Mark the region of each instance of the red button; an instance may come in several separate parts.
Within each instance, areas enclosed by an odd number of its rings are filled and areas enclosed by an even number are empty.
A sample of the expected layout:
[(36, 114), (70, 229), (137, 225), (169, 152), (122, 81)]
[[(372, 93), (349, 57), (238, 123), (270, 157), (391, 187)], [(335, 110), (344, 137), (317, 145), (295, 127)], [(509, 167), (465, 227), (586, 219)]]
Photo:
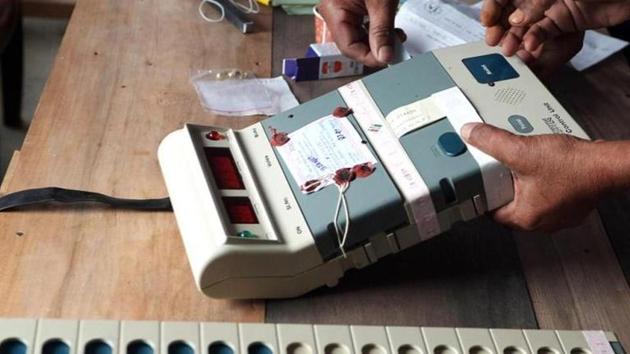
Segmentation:
[(224, 139), (224, 136), (220, 133), (217, 131), (213, 130), (206, 134), (206, 138), (210, 140), (216, 141)]

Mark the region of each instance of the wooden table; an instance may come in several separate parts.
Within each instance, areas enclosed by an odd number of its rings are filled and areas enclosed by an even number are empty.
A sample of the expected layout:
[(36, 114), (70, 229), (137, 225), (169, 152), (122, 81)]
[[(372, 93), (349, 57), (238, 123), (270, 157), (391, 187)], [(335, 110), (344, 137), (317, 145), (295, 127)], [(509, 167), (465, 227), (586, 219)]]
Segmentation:
[[(615, 331), (630, 349), (630, 290), (625, 276), (630, 275), (630, 194), (624, 193), (604, 202), (582, 227), (549, 235), (514, 233), (484, 217), (363, 270), (349, 272), (337, 288), (319, 290), (298, 299), (267, 301), (222, 301), (207, 299), (195, 289), (172, 213), (144, 213), (91, 208), (46, 208), (0, 214), (0, 316), (188, 320), (266, 321), (375, 324), (586, 329), (601, 328)], [(243, 126), (255, 119), (220, 118), (204, 112), (189, 81), (191, 70), (234, 67), (253, 71), (260, 76), (278, 75), (281, 57), (301, 55), (313, 38), (311, 17), (291, 17), (266, 8), (256, 17), (261, 31), (244, 37), (226, 23), (208, 25), (196, 15), (197, 0), (81, 0), (75, 9), (24, 145), (14, 156), (1, 188), (3, 192), (53, 185), (97, 191), (118, 196), (155, 197), (166, 195), (155, 152), (162, 137), (188, 122)], [(549, 83), (552, 90), (594, 138), (630, 138), (630, 71), (620, 55), (584, 73), (562, 72)], [(294, 91), (302, 101), (337, 87), (347, 79), (293, 84)]]

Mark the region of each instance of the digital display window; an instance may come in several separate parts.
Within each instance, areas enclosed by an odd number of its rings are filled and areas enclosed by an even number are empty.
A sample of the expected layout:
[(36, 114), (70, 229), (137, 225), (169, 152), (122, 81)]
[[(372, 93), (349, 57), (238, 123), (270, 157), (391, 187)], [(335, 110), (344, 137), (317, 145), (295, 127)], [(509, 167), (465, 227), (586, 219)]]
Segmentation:
[(228, 148), (204, 147), (205, 155), (214, 178), (219, 189), (244, 189), (244, 185), (242, 179), (230, 150)]
[(222, 199), (229, 218), (232, 224), (255, 224), (259, 223), (252, 204), (248, 197), (223, 197)]

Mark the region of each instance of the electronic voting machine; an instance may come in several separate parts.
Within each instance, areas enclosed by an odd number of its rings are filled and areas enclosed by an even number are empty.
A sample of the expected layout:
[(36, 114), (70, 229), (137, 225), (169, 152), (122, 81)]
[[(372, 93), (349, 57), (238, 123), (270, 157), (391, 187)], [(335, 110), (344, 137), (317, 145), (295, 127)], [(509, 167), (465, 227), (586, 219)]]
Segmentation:
[(510, 171), (491, 157), (466, 144), (459, 136), (460, 127), (467, 122), (485, 122), (518, 134), (571, 134), (583, 138), (587, 136), (529, 69), (516, 58), (506, 58), (481, 42), (437, 50), (418, 56), (363, 78), (297, 107), (240, 130), (190, 124), (166, 137), (159, 147), (159, 159), (196, 284), (203, 293), (215, 298), (273, 298), (297, 296), (324, 285), (334, 286), (348, 269), (365, 267), (381, 258), (444, 232), (455, 222), (469, 220), (509, 202), (514, 195)]

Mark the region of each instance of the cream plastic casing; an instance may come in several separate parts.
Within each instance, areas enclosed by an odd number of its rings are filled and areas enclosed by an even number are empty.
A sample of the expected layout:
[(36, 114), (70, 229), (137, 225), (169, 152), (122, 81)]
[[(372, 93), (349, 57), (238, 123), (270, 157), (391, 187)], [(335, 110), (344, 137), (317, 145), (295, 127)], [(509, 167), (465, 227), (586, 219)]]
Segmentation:
[[(251, 196), (258, 216), (271, 226), (266, 239), (241, 239), (231, 236), (222, 216), (222, 209), (211, 190), (212, 183), (202, 169), (202, 162), (197, 158), (199, 149), (193, 140), (194, 134), (199, 133), (199, 127), (191, 125), (170, 134), (162, 141), (158, 150), (158, 156), (186, 251), (197, 287), (208, 296), (219, 298), (266, 298), (295, 296), (325, 284), (333, 286), (343, 274), (347, 265), (339, 259), (324, 263), (314, 243), (313, 238), (259, 123), (235, 133), (229, 129), (243, 150), (257, 150), (257, 155), (264, 158), (248, 160), (241, 156), (235, 156), (240, 172), (249, 191), (259, 195)], [(259, 183), (275, 186), (273, 190), (262, 190), (257, 187)], [(252, 176), (250, 170), (266, 172)], [(242, 154), (242, 150), (231, 152)], [(285, 238), (281, 235), (295, 235)], [(247, 168), (239, 165), (248, 164)]]

